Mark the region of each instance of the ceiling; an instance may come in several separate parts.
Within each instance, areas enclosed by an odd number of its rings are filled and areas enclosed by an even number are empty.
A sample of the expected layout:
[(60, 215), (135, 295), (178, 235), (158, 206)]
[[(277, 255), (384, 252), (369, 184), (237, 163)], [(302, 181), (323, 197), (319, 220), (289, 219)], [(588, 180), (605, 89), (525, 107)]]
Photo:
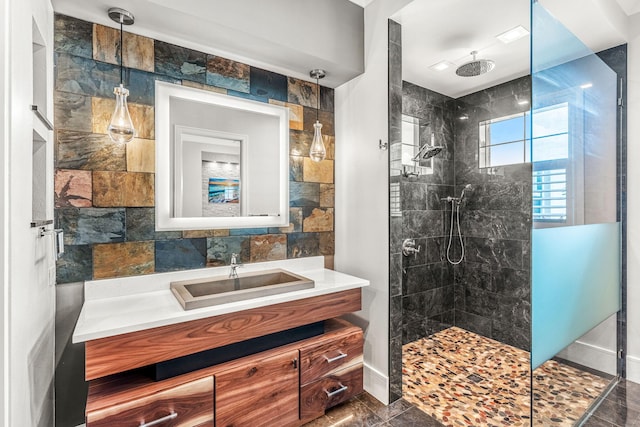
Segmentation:
[(320, 68), (327, 70), (327, 75), (321, 83), (326, 86), (336, 87), (364, 72), (364, 11), (358, 4), (345, 0), (270, 0), (266, 1), (242, 0), (51, 0), (56, 12), (99, 24), (116, 27), (115, 23), (108, 18), (107, 11), (110, 7), (119, 7), (130, 11), (136, 18), (135, 24), (125, 30), (134, 33), (245, 63), (302, 79), (313, 81), (309, 76), (309, 70)]
[[(500, 42), (496, 36), (519, 25), (530, 31), (530, 0), (414, 0), (391, 18), (402, 25), (403, 79), (418, 85), (455, 98), (529, 74), (530, 55), (529, 36), (508, 44)], [(640, 11), (640, 0), (567, 0), (540, 0), (541, 4), (546, 8), (595, 52), (624, 43), (627, 37), (628, 16)], [(473, 49), (478, 51), (478, 57), (495, 61), (496, 65), (493, 71), (477, 77), (460, 77), (455, 74), (456, 68), (472, 59), (470, 53)], [(444, 71), (437, 71), (428, 67), (442, 61), (448, 61), (452, 65)]]

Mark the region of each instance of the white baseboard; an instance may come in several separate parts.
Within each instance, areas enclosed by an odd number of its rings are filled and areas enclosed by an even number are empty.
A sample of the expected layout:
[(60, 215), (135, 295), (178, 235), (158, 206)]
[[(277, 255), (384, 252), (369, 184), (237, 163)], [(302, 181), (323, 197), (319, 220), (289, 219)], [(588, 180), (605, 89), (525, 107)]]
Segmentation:
[(364, 389), (375, 398), (386, 405), (389, 405), (389, 378), (366, 363), (364, 363)]
[(616, 375), (616, 354), (614, 350), (601, 347), (589, 343), (576, 341), (559, 353), (558, 356), (565, 359), (596, 370), (612, 375)]
[(634, 356), (627, 356), (626, 360), (627, 370), (627, 380), (640, 384), (640, 357)]

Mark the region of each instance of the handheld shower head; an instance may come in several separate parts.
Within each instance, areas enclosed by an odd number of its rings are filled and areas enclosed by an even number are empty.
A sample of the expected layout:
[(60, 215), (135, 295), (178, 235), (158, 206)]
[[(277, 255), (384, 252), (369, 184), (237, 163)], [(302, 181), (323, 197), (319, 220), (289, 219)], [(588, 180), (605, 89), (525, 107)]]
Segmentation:
[(460, 196), (459, 200), (462, 201), (463, 198), (466, 190), (470, 190), (472, 189), (472, 185), (471, 184), (467, 184), (463, 189)]

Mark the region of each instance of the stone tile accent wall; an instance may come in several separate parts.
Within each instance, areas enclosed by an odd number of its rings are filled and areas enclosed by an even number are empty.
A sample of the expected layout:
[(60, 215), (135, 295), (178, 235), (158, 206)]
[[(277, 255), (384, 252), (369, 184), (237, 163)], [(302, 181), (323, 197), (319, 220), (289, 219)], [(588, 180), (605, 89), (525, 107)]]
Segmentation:
[[(332, 265), (334, 250), (334, 91), (321, 85), (319, 94), (315, 84), (220, 57), (125, 32), (122, 61), (125, 67), (125, 85), (130, 91), (129, 108), (137, 132), (136, 139), (125, 145), (114, 144), (106, 133), (114, 106), (113, 88), (119, 84), (120, 49), (118, 30), (63, 15), (55, 15), (55, 151), (56, 155), (55, 190), (56, 226), (65, 230), (65, 255), (58, 261), (57, 283), (145, 274), (228, 264), (231, 252), (240, 253), (242, 262), (256, 262), (297, 257), (324, 255), (328, 266)], [(289, 227), (252, 229), (155, 232), (154, 206), (155, 158), (154, 84), (156, 79), (289, 107), (290, 113), (290, 222)], [(318, 97), (321, 101), (319, 115), (328, 152), (327, 159), (319, 163), (310, 162), (308, 153), (312, 138)]]

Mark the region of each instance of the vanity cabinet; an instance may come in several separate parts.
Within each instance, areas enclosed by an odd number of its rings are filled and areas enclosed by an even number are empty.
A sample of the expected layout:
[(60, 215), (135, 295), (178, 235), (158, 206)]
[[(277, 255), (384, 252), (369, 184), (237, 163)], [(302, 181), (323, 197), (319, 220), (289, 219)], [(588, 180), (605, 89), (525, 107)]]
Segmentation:
[(173, 426), (260, 427), (265, 426), (296, 427), (323, 415), (325, 410), (362, 392), (363, 388), (362, 364), (363, 334), (361, 329), (342, 319), (329, 319), (324, 322), (324, 333), (310, 338), (160, 381), (153, 381), (140, 369), (101, 377), (90, 381), (87, 405), (87, 427), (106, 426), (127, 426), (138, 427), (159, 419), (165, 420), (152, 426)]
[(244, 426), (294, 426), (298, 424), (299, 418), (299, 375), (298, 350), (291, 350), (268, 358), (231, 369), (216, 374), (215, 396), (216, 408), (216, 426), (221, 427)]

